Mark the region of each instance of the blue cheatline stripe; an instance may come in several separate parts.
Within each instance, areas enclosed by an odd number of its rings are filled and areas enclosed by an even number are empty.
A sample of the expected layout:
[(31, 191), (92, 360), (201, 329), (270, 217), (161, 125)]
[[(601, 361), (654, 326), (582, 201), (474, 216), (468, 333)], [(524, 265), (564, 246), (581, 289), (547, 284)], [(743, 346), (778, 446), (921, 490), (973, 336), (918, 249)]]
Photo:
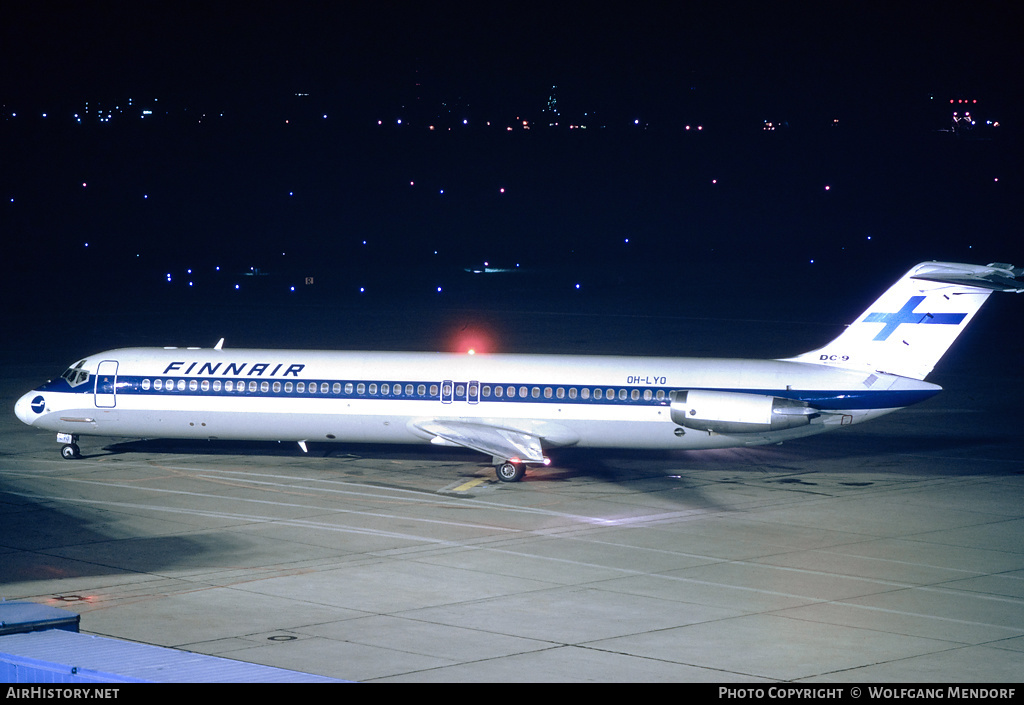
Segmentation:
[[(716, 391), (772, 396), (804, 402), (815, 408), (832, 411), (845, 410), (899, 408), (920, 402), (938, 393), (938, 389), (893, 391), (851, 390), (784, 390), (720, 387), (694, 387), (586, 386), (591, 393), (590, 398), (569, 398), (569, 385), (497, 384), (480, 382), (480, 387), (491, 387), (491, 396), (479, 396), (479, 404), (510, 403), (538, 403), (568, 405), (608, 405), (664, 407), (670, 405), (669, 392), (676, 389)], [(345, 399), (436, 402), (440, 400), (441, 381), (415, 381), (387, 382), (360, 380), (298, 380), (306, 386), (307, 391), (297, 392), (294, 383), (291, 391), (286, 393), (284, 381), (276, 392), (273, 381), (248, 378), (147, 377), (127, 376), (118, 378), (116, 394), (122, 395), (159, 397), (172, 396), (305, 399), (310, 400)], [(63, 379), (40, 386), (39, 391), (52, 391), (93, 394), (93, 384), (85, 384), (71, 389)], [(516, 389), (516, 397), (495, 397), (493, 391), (498, 386)], [(465, 392), (467, 382), (453, 382), (464, 387), (463, 395), (453, 399), (454, 403), (467, 403)], [(392, 390), (400, 386), (403, 392), (383, 395), (379, 390), (385, 384)], [(367, 391), (371, 385), (377, 385), (377, 394), (357, 393), (361, 383)], [(99, 385), (98, 393), (113, 394), (112, 384)], [(160, 379), (165, 389), (153, 390), (153, 381)], [(221, 390), (213, 391), (213, 381), (221, 381)], [(204, 392), (200, 386), (204, 380), (210, 383), (210, 388)], [(595, 399), (592, 391), (599, 388), (603, 398)], [(414, 394), (407, 395), (404, 388), (413, 384)], [(566, 392), (562, 398), (557, 397), (556, 390), (560, 387)], [(147, 391), (142, 386), (143, 378), (151, 382)], [(229, 381), (235, 389), (229, 392), (223, 389)], [(649, 390), (653, 399), (645, 400), (642, 395)], [(420, 385), (424, 386), (427, 394), (416, 393)], [(626, 399), (619, 398), (619, 390), (626, 390)], [(256, 382), (256, 391), (250, 391), (249, 382)], [(664, 392), (664, 399), (656, 398), (657, 391)], [(328, 392), (320, 391), (323, 384), (328, 384)], [(632, 399), (633, 390), (637, 390), (639, 399)], [(197, 390), (190, 389), (190, 382), (196, 382)], [(527, 396), (520, 396), (519, 391), (525, 387)], [(178, 381), (184, 382), (184, 389), (178, 390)], [(308, 392), (311, 385), (317, 386), (314, 393)], [(553, 390), (550, 397), (544, 396), (547, 389)], [(533, 397), (533, 389), (539, 390), (539, 396)], [(334, 384), (339, 385), (340, 392), (334, 392)], [(352, 386), (352, 392), (346, 392), (347, 384)], [(262, 388), (262, 382), (267, 382), (266, 392)], [(608, 390), (613, 390), (612, 398), (608, 398)], [(431, 386), (436, 392), (430, 396)]]

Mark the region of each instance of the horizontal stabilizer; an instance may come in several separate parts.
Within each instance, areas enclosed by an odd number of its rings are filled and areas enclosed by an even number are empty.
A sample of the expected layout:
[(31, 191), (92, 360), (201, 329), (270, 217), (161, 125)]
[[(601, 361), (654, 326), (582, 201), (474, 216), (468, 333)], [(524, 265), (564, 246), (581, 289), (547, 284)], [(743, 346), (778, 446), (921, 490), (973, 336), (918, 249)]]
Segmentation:
[(1018, 279), (1024, 272), (1023, 268), (1014, 268), (1011, 264), (997, 263), (992, 263), (984, 267), (972, 267), (966, 270), (964, 265), (957, 265), (953, 267), (945, 266), (937, 263), (933, 270), (914, 275), (913, 278), (928, 281), (974, 287), (996, 291), (1015, 293), (1024, 292), (1024, 282)]

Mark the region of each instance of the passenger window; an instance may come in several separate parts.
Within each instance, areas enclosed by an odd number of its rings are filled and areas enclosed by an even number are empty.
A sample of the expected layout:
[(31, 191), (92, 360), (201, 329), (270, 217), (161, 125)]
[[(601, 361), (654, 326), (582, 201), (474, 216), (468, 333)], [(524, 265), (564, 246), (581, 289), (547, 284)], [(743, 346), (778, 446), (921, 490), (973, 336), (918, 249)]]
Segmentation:
[(598, 400), (602, 399), (603, 393), (601, 389), (596, 387), (593, 393), (594, 400)]
[(269, 383), (266, 381), (262, 381), (260, 384), (260, 392), (265, 393), (269, 391)]
[(234, 387), (234, 384), (232, 380), (227, 380), (224, 384), (225, 391), (229, 392), (233, 391)]
[[(425, 396), (426, 392), (426, 384), (419, 384), (417, 388), (417, 393), (420, 397)], [(431, 389), (431, 395), (436, 394), (436, 387), (432, 386)]]
[(248, 386), (248, 391), (251, 393), (255, 393), (257, 390), (257, 385), (255, 381), (254, 380), (250, 380)]
[(293, 390), (293, 383), (289, 381), (285, 383), (284, 388), (285, 393), (290, 394)]
[(148, 391), (150, 388), (151, 384), (149, 379), (144, 379), (141, 386), (144, 391)]
[(433, 385), (430, 385), (430, 396), (433, 397), (439, 396), (438, 395), (439, 386), (436, 384), (431, 384)]
[(488, 385), (484, 385), (481, 390), (482, 394), (483, 397), (488, 398), (491, 396), (491, 387)]
[(455, 393), (457, 397), (461, 398), (465, 396), (465, 385), (461, 384), (456, 385), (456, 389)]
[(369, 386), (368, 393), (371, 395), (376, 395), (377, 393), (377, 384), (372, 382)]
[(365, 395), (366, 387), (365, 383), (358, 383), (356, 387), (356, 391), (358, 395), (362, 396)]
[(387, 383), (382, 383), (380, 387), (380, 392), (382, 396), (389, 395), (390, 391), (390, 385)]
[(518, 393), (520, 398), (526, 398), (528, 394), (528, 392), (527, 387), (523, 386), (519, 386), (519, 391)]
[(588, 400), (590, 397), (590, 392), (589, 388), (582, 388), (580, 391), (581, 398), (584, 400)]
[(329, 384), (326, 382), (321, 382), (320, 387), (320, 393), (323, 394), (328, 394), (329, 390)]
[(201, 384), (201, 391), (206, 392), (210, 391), (210, 381), (208, 380), (203, 380)]
[(647, 388), (644, 392), (644, 400), (649, 402), (652, 398), (653, 394), (651, 390)]
[(303, 382), (297, 382), (296, 385), (296, 392), (299, 393), (304, 393), (305, 391), (305, 383)]
[(275, 381), (273, 384), (272, 388), (274, 393), (280, 393), (281, 391), (281, 384), (279, 381)]
[(623, 389), (620, 389), (618, 393), (618, 398), (623, 401), (627, 399), (627, 390)]
[(565, 392), (564, 388), (560, 387), (556, 389), (556, 398), (561, 399), (565, 398)]
[(573, 400), (577, 398), (577, 388), (573, 387), (569, 389), (569, 398)]
[(544, 390), (544, 398), (548, 399), (552, 399), (553, 391), (551, 387), (545, 387)]
[(332, 386), (332, 393), (336, 395), (340, 395), (342, 388), (342, 386), (340, 382), (335, 382)]
[(499, 398), (503, 396), (503, 387), (499, 385), (494, 388), (494, 392), (495, 396)]
[(189, 381), (189, 390), (193, 392), (197, 391), (198, 389), (198, 384), (197, 380), (194, 380), (194, 379)]
[(663, 401), (665, 398), (665, 391), (663, 390), (658, 390), (656, 394), (656, 399), (659, 401)]
[(216, 392), (220, 392), (221, 390), (222, 384), (220, 380), (215, 380), (213, 383), (213, 391)]
[(414, 388), (412, 384), (408, 383), (405, 387), (405, 394), (408, 396), (412, 396), (414, 392)]
[(177, 382), (177, 390), (180, 391), (185, 391), (185, 380), (180, 378)]

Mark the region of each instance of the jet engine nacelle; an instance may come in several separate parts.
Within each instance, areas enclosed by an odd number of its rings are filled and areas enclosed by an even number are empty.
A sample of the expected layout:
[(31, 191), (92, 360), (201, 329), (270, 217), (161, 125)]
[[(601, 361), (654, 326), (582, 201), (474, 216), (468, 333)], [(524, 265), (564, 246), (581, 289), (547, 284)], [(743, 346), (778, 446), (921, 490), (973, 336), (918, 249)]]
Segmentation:
[(713, 433), (728, 434), (759, 433), (789, 429), (809, 424), (812, 418), (819, 414), (818, 410), (800, 401), (760, 394), (699, 390), (677, 390), (671, 392), (670, 418), (677, 424), (692, 429)]

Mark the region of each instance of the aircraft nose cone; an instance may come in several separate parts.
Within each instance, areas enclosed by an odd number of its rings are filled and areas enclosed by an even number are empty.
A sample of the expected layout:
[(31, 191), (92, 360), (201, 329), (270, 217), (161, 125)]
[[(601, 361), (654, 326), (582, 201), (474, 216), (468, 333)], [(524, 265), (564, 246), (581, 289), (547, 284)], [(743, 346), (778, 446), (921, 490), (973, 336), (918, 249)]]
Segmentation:
[(19, 398), (15, 405), (15, 415), (24, 423), (30, 425), (41, 415), (45, 408), (45, 401), (42, 394), (36, 391), (32, 391)]

